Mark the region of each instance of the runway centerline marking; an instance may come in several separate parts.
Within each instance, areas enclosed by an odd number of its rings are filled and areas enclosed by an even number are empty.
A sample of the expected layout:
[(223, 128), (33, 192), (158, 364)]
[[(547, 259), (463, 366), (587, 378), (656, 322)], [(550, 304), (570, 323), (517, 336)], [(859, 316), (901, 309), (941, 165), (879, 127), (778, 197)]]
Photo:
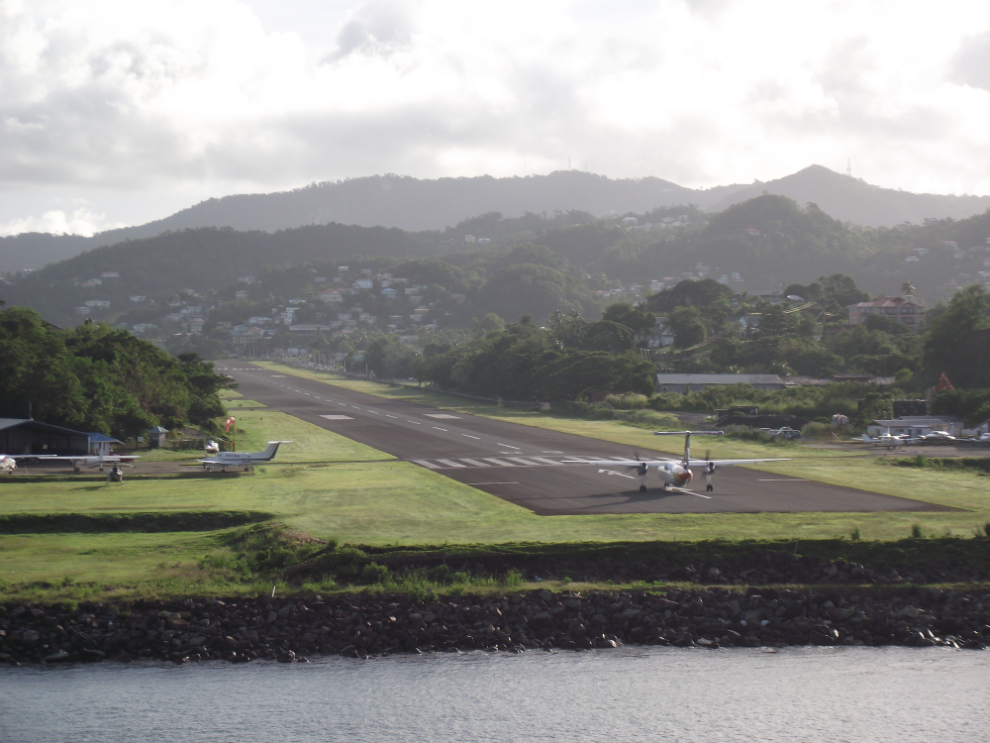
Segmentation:
[(421, 425), (421, 422), (410, 420), (405, 421), (411, 423), (418, 425)]
[(393, 415), (386, 414), (386, 418), (387, 417), (395, 419), (398, 419), (398, 417)]
[(449, 430), (440, 427), (434, 426), (433, 427), (434, 429), (439, 430), (446, 432)]
[(466, 434), (461, 434), (462, 436), (474, 439), (476, 440), (480, 440), (480, 437), (475, 436)]
[(436, 419), (458, 419), (461, 417), (447, 414), (439, 413), (437, 414), (422, 414), (426, 417), (430, 417)]
[(518, 451), (521, 448), (499, 442), (497, 442), (499, 446), (505, 447), (506, 448), (513, 449)]

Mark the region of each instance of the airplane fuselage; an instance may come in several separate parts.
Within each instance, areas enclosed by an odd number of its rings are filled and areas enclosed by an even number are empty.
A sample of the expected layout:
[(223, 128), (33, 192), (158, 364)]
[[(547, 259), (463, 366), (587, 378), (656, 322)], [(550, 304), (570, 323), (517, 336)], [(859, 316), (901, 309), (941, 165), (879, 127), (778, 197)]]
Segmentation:
[(681, 487), (687, 486), (693, 480), (693, 474), (690, 468), (686, 467), (681, 463), (673, 463), (660, 466), (656, 468), (657, 476), (666, 486)]

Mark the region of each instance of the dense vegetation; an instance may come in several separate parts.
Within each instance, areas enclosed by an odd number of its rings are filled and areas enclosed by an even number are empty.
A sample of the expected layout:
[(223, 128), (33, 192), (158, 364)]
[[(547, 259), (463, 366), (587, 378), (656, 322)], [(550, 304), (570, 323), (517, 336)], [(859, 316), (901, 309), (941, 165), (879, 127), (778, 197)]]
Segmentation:
[(66, 332), (47, 323), (33, 310), (15, 307), (0, 310), (0, 417), (23, 418), (31, 414), (38, 420), (79, 430), (107, 433), (124, 439), (140, 435), (158, 423), (172, 430), (189, 422), (206, 427), (225, 411), (216, 393), (232, 384), (228, 378), (213, 372), (213, 365), (192, 354), (175, 359), (152, 344), (104, 324), (86, 323)]
[[(948, 299), (958, 286), (974, 282), (987, 257), (990, 213), (920, 228), (900, 229), (858, 227), (834, 219), (812, 204), (803, 207), (782, 196), (762, 195), (709, 216), (694, 206), (665, 207), (600, 218), (578, 211), (507, 218), (496, 212), (482, 214), (442, 231), (416, 233), (332, 224), (301, 227), (271, 233), (209, 228), (190, 229), (101, 247), (16, 280), (4, 290), (11, 303), (32, 306), (54, 322), (65, 324), (75, 321), (75, 308), (92, 299), (110, 301), (109, 310), (96, 310), (94, 316), (112, 322), (160, 322), (170, 303), (193, 292), (208, 304), (233, 301), (239, 277), (254, 274), (259, 282), (250, 287), (251, 310), (267, 312), (293, 298), (313, 300), (340, 263), (403, 276), (432, 287), (422, 298), (442, 327), (468, 327), (474, 318), (493, 311), (511, 321), (527, 313), (540, 320), (555, 309), (566, 311), (580, 307), (583, 314), (594, 319), (599, 307), (593, 292), (659, 279), (672, 284), (670, 277), (722, 278), (735, 291), (761, 292), (795, 283), (806, 286), (820, 275), (847, 274), (872, 293), (897, 293), (902, 283), (913, 282), (924, 300)], [(106, 271), (120, 274), (94, 288), (85, 284)], [(381, 319), (400, 311), (394, 306), (373, 308)], [(620, 217), (635, 217), (639, 225), (630, 231)], [(136, 295), (147, 297), (137, 306), (128, 298)], [(487, 244), (464, 242), (470, 238), (490, 240)], [(447, 301), (453, 293), (467, 298)]]

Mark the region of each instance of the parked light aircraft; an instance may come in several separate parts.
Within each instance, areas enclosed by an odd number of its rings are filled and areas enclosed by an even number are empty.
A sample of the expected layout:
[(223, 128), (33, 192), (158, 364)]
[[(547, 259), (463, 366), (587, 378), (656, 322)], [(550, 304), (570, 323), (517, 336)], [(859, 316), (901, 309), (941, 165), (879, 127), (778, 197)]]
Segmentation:
[(609, 472), (606, 468), (624, 467), (635, 471), (641, 477), (640, 492), (647, 491), (646, 476), (652, 468), (663, 483), (664, 490), (679, 489), (686, 487), (693, 479), (692, 467), (699, 467), (703, 469), (707, 484), (706, 490), (710, 492), (714, 490), (711, 479), (719, 467), (777, 461), (786, 461), (790, 458), (740, 459), (712, 461), (706, 452), (705, 460), (692, 462), (690, 455), (690, 444), (691, 436), (720, 436), (725, 434), (721, 431), (654, 432), (659, 436), (685, 436), (684, 454), (682, 459), (646, 460), (637, 458), (625, 460), (599, 460), (585, 463), (597, 465), (601, 468), (598, 472)]
[(5, 472), (9, 475), (13, 475), (13, 471), (17, 466), (16, 459), (50, 459), (55, 458), (51, 455), (35, 455), (31, 454), (21, 455), (12, 455), (0, 454), (0, 472)]
[(105, 455), (83, 456), (63, 456), (39, 454), (28, 454), (26, 455), (0, 455), (0, 470), (12, 475), (15, 468), (17, 459), (33, 459), (41, 461), (70, 461), (75, 472), (79, 472), (84, 467), (99, 467), (101, 472), (107, 464), (133, 466), (128, 463), (141, 457), (133, 455)]
[(225, 472), (229, 466), (241, 466), (245, 468), (258, 463), (270, 461), (274, 458), (280, 444), (289, 444), (293, 441), (270, 441), (267, 448), (261, 452), (248, 453), (238, 452), (224, 452), (199, 460), (207, 471), (212, 471), (213, 466), (220, 466)]
[(921, 439), (911, 437), (905, 434), (895, 435), (890, 434), (889, 427), (886, 432), (874, 438), (864, 433), (861, 440), (868, 443), (872, 443), (876, 446), (884, 446), (889, 449), (893, 448), (902, 447), (906, 444), (911, 444), (918, 443)]

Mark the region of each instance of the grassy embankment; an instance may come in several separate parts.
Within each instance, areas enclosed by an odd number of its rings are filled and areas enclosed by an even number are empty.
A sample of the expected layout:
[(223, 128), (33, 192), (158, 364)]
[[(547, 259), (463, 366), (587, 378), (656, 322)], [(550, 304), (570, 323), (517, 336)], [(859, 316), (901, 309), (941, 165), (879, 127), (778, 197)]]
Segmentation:
[[(878, 473), (878, 480), (907, 477), (922, 485), (918, 497), (968, 510), (960, 512), (913, 514), (681, 514), (539, 517), (489, 495), (281, 413), (265, 410), (242, 410), (237, 412), (238, 450), (258, 450), (269, 439), (291, 439), (274, 464), (257, 468), (255, 475), (140, 477), (140, 463), (123, 487), (107, 485), (99, 475), (4, 479), (0, 484), (0, 600), (39, 600), (246, 593), (270, 590), (272, 569), (319, 546), (303, 535), (372, 547), (393, 545), (500, 545), (508, 543), (590, 543), (659, 540), (819, 539), (847, 535), (856, 529), (867, 540), (904, 538), (919, 521), (925, 532), (969, 537), (988, 517), (985, 481), (971, 474), (903, 470), (856, 462), (858, 469)], [(658, 442), (646, 431), (617, 424), (528, 415), (494, 409), (500, 418), (571, 431), (645, 447)], [(825, 480), (838, 462), (803, 457), (795, 466), (820, 469)], [(249, 524), (270, 520), (286, 525), (287, 532)], [(748, 442), (730, 442), (750, 454), (765, 450)], [(190, 465), (189, 475), (201, 473)]]

